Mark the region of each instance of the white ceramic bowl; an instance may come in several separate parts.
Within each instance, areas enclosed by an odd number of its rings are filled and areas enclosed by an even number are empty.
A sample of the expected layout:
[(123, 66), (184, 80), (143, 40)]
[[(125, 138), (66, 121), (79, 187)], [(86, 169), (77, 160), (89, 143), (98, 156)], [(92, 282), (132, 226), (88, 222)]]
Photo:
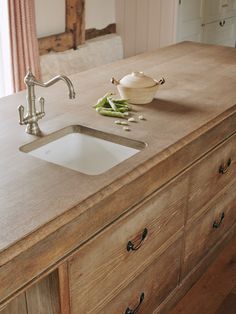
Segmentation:
[(151, 78), (147, 76), (142, 72), (134, 72), (124, 77), (119, 81), (114, 78), (111, 79), (111, 82), (116, 85), (118, 90), (121, 97), (128, 100), (131, 104), (145, 104), (149, 103), (153, 100), (158, 89), (160, 85), (164, 84), (165, 82), (164, 78), (162, 78), (158, 81)]

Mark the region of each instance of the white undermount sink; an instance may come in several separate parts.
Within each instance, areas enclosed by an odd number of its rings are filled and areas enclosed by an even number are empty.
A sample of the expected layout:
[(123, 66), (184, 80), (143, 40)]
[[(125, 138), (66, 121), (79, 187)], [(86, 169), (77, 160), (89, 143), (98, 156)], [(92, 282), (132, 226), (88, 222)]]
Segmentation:
[(21, 147), (20, 150), (43, 160), (56, 164), (90, 175), (97, 175), (101, 174), (130, 157), (138, 153), (145, 145), (144, 143), (117, 136), (92, 129), (82, 126), (70, 126)]

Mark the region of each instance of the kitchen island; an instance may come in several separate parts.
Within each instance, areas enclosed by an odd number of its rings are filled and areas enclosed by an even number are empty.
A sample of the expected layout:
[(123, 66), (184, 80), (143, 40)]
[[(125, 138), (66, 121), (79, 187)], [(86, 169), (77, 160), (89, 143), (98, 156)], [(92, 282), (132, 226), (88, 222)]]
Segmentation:
[[(45, 135), (71, 125), (81, 125), (110, 134), (146, 143), (146, 147), (137, 154), (102, 174), (94, 176), (86, 175), (36, 158), (19, 150), (22, 145), (38, 139), (28, 134), (18, 123), (17, 106), (25, 103), (25, 91), (0, 99), (0, 169), (1, 173), (0, 190), (0, 306), (2, 313), (32, 313), (40, 309), (42, 313), (131, 313), (139, 305), (139, 313), (155, 313), (168, 311), (199, 277), (236, 230), (236, 87), (236, 49), (186, 42), (120, 61), (71, 76), (78, 97), (74, 100), (68, 100), (66, 86), (56, 86), (37, 90), (37, 95), (45, 98), (46, 117), (38, 122)], [(147, 120), (132, 124), (130, 133), (114, 124), (114, 119), (98, 115), (92, 106), (106, 92), (116, 90), (109, 82), (112, 76), (119, 78), (138, 69), (157, 79), (163, 76), (167, 83), (157, 92), (155, 101), (147, 105), (133, 107), (137, 115), (142, 114)], [(133, 247), (128, 250), (128, 242)]]

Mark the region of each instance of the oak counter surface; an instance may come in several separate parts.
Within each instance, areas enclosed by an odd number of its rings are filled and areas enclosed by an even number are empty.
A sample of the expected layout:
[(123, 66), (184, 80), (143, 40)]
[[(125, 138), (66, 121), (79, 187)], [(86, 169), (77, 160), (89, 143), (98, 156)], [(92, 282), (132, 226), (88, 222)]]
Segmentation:
[[(210, 127), (236, 112), (236, 49), (187, 42), (113, 63), (71, 76), (77, 95), (76, 99), (72, 101), (68, 99), (67, 87), (61, 82), (47, 89), (36, 88), (36, 95), (45, 97), (46, 116), (39, 122), (40, 128), (47, 134), (69, 125), (79, 124), (102, 131), (145, 142), (149, 145), (139, 153), (103, 174), (96, 176), (90, 176), (41, 160), (19, 151), (19, 147), (34, 140), (33, 136), (26, 134), (23, 127), (18, 124), (17, 106), (21, 104), (25, 105), (25, 91), (0, 99), (0, 218), (0, 266), (4, 264), (25, 249), (80, 215), (87, 209), (134, 180), (193, 140), (196, 134)], [(166, 84), (161, 87), (157, 94), (157, 99), (145, 106), (133, 106), (136, 111), (135, 116), (142, 114), (147, 119), (131, 125), (131, 132), (124, 132), (121, 127), (114, 124), (114, 119), (98, 115), (92, 107), (96, 100), (109, 91), (116, 91), (109, 81), (112, 76), (119, 78), (135, 70), (142, 70), (148, 75), (158, 79), (162, 76), (166, 78)]]

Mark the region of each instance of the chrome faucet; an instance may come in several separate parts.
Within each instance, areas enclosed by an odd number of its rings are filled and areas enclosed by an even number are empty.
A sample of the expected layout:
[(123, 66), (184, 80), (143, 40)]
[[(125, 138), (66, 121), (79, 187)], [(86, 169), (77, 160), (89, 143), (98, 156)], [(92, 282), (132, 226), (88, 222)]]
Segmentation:
[(19, 125), (26, 125), (26, 132), (30, 134), (38, 136), (42, 136), (42, 133), (38, 125), (38, 120), (43, 118), (45, 115), (44, 107), (45, 99), (42, 97), (39, 98), (40, 111), (36, 111), (35, 98), (36, 100), (35, 93), (35, 85), (43, 87), (48, 87), (54, 84), (60, 80), (64, 81), (68, 87), (69, 91), (69, 98), (74, 100), (75, 96), (74, 88), (72, 83), (68, 77), (59, 75), (44, 83), (37, 81), (35, 77), (29, 69), (24, 79), (24, 82), (27, 88), (27, 94), (26, 98), (27, 102), (26, 115), (24, 115), (25, 108), (22, 104), (18, 107), (19, 115)]

